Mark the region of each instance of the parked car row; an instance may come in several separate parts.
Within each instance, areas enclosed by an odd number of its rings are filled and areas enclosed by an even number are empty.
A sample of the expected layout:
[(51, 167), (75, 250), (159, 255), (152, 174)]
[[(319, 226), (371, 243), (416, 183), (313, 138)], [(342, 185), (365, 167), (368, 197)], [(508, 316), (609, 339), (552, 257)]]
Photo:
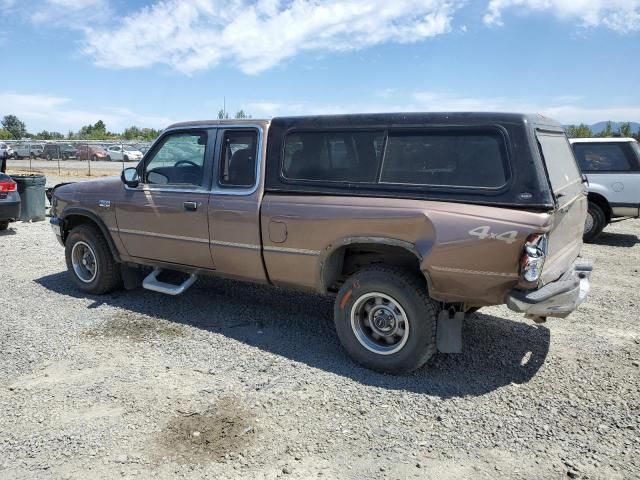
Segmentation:
[[(134, 145), (124, 144), (99, 144), (95, 143), (87, 144), (67, 142), (20, 142), (11, 144), (7, 143), (0, 143), (0, 148), (6, 151), (6, 157), (18, 159), (29, 158), (42, 158), (47, 160), (60, 159), (64, 160), (73, 159), (99, 161), (140, 161), (144, 154), (149, 148), (148, 144), (138, 144)], [(5, 155), (4, 151), (0, 152), (0, 156)]]

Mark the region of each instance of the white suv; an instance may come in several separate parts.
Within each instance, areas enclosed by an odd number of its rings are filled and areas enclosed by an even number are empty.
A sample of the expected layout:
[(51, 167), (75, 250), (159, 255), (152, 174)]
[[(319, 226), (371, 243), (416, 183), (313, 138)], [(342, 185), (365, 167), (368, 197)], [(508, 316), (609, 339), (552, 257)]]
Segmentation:
[(634, 138), (613, 138), (576, 138), (570, 140), (578, 163), (583, 173), (587, 175), (589, 183), (589, 202), (588, 213), (585, 225), (584, 240), (588, 242), (594, 240), (613, 219), (623, 217), (636, 218), (640, 217), (640, 147)]
[(11, 158), (12, 157), (14, 153), (12, 147), (8, 144), (4, 142), (0, 142), (0, 160), (5, 159)]

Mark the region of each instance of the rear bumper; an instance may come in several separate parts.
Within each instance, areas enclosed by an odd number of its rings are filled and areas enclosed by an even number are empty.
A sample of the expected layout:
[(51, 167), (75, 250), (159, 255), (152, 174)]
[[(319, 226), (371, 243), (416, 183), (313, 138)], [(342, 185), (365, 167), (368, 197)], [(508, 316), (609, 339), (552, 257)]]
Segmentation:
[[(8, 197), (5, 199), (0, 200), (0, 221), (7, 221), (5, 220), (13, 221), (17, 220), (20, 216), (21, 206), (21, 202), (19, 197), (17, 193), (15, 194), (16, 200)], [(12, 196), (11, 192), (9, 195)]]
[(564, 318), (575, 310), (585, 301), (590, 288), (590, 277), (592, 270), (592, 264), (588, 259), (575, 262), (573, 267), (559, 279), (537, 290), (530, 291), (512, 290), (507, 301), (507, 305), (511, 310), (535, 317), (555, 317)]

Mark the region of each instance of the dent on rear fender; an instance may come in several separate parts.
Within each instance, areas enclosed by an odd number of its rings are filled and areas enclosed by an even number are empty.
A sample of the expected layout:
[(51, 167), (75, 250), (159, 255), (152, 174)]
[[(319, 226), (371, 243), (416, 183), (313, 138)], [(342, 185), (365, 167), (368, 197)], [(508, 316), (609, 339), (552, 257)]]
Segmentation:
[(431, 296), (440, 301), (465, 302), (480, 305), (502, 304), (509, 291), (519, 283), (519, 263), (526, 238), (532, 233), (548, 231), (551, 227), (551, 217), (547, 214), (511, 210), (493, 207), (467, 206), (470, 208), (449, 212), (443, 211), (429, 212), (428, 216), (436, 233), (434, 245), (424, 255), (421, 267), (429, 284)]

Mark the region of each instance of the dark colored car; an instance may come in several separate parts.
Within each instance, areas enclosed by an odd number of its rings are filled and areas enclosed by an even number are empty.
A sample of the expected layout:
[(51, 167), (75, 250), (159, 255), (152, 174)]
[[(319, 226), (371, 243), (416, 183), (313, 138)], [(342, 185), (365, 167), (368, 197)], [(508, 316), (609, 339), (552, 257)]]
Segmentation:
[(14, 221), (19, 218), (20, 214), (21, 201), (17, 189), (17, 183), (9, 176), (0, 172), (0, 231), (8, 229), (9, 222)]
[(79, 160), (87, 160), (89, 159), (93, 161), (106, 160), (108, 156), (106, 150), (102, 146), (92, 145), (80, 145), (75, 149), (76, 158)]
[(72, 144), (66, 144), (50, 143), (45, 145), (44, 149), (40, 157), (48, 160), (57, 159), (59, 158), (65, 160), (76, 156), (76, 147)]

